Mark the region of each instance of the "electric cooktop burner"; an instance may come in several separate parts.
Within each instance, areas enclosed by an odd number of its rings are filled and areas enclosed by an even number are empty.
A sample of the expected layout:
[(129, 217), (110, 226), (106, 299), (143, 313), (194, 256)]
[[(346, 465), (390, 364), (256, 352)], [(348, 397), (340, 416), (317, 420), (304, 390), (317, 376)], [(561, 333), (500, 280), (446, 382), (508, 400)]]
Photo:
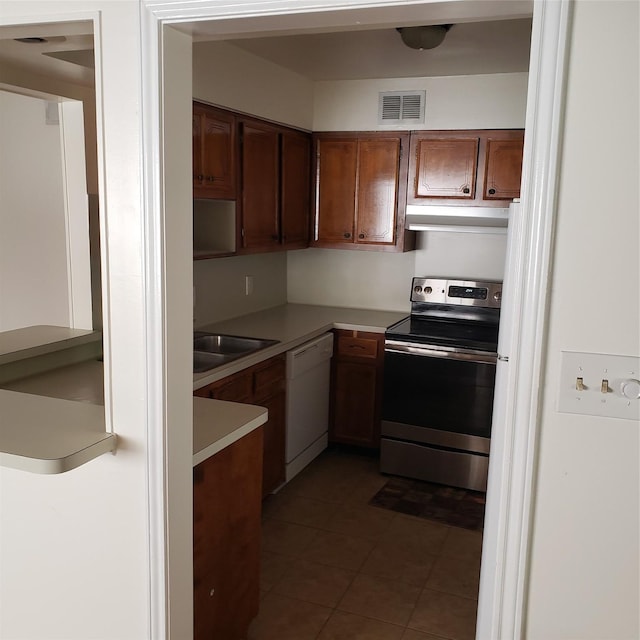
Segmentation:
[(498, 337), (498, 326), (478, 323), (468, 323), (446, 320), (427, 320), (413, 316), (409, 316), (387, 329), (385, 338), (414, 342), (426, 345), (430, 344), (440, 346), (457, 347), (481, 351), (496, 352)]
[(385, 334), (387, 340), (400, 340), (417, 344), (438, 346), (495, 353), (497, 349), (502, 284), (498, 282), (478, 282), (415, 277), (412, 282), (411, 305), (411, 315), (390, 327)]

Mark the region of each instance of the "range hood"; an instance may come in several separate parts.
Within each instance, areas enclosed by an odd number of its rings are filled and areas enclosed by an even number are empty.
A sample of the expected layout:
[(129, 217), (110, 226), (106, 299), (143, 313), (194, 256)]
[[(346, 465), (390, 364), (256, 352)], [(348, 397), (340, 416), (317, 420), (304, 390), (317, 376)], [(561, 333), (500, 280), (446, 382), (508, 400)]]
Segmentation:
[(494, 207), (449, 206), (429, 205), (407, 205), (405, 225), (407, 229), (421, 231), (446, 231), (480, 233), (505, 234), (507, 230), (509, 209)]

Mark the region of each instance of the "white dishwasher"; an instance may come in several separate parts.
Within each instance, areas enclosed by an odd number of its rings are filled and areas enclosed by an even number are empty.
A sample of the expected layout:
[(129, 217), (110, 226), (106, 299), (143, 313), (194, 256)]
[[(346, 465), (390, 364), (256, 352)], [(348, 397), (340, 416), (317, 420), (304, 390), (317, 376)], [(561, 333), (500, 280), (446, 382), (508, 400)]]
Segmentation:
[(287, 375), (286, 434), (286, 481), (291, 480), (297, 474), (327, 447), (328, 435), (330, 381), (330, 361), (333, 351), (333, 334), (327, 333), (287, 353), (286, 367)]

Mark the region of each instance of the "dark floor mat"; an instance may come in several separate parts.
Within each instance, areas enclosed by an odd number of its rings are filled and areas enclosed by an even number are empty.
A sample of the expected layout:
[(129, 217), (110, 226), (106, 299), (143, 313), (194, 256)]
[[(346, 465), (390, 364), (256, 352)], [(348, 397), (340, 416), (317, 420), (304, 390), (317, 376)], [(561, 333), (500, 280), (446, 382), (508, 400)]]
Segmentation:
[(377, 492), (370, 501), (371, 505), (414, 516), (452, 526), (475, 530), (482, 530), (484, 521), (485, 499), (485, 493), (397, 477), (391, 477), (382, 489)]

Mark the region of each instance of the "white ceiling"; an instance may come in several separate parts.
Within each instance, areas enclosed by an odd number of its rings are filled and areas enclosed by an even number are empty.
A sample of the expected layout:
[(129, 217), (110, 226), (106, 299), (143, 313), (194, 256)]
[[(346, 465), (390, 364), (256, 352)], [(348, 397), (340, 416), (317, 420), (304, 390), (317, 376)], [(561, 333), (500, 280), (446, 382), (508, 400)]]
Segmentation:
[[(93, 27), (91, 21), (79, 21), (50, 24), (4, 27), (0, 29), (0, 63), (20, 69), (79, 85), (90, 86), (94, 85), (93, 52)], [(26, 37), (43, 37), (47, 42), (29, 43), (19, 42), (14, 39)]]
[(322, 80), (348, 80), (357, 79), (442, 76), (517, 72), (528, 71), (531, 28), (531, 18), (456, 24), (449, 30), (442, 45), (430, 50), (415, 50), (406, 46), (395, 28), (236, 39), (228, 40), (233, 45), (315, 81)]
[[(456, 2), (429, 3), (428, 10), (420, 4), (400, 4), (382, 9), (352, 10), (317, 16), (292, 15), (267, 18), (183, 23), (175, 27), (193, 35), (194, 42), (223, 39), (244, 50), (314, 80), (354, 79), (437, 76), (516, 72), (528, 70), (532, 0), (461, 0)], [(94, 72), (91, 67), (93, 46), (92, 22), (84, 21), (39, 25), (31, 25), (0, 28), (0, 63), (81, 85), (90, 86), (94, 84)], [(411, 49), (404, 45), (394, 27), (444, 23), (454, 23), (443, 43), (435, 49), (422, 51)], [(15, 38), (37, 36), (48, 38), (49, 42), (32, 44), (17, 42)]]

